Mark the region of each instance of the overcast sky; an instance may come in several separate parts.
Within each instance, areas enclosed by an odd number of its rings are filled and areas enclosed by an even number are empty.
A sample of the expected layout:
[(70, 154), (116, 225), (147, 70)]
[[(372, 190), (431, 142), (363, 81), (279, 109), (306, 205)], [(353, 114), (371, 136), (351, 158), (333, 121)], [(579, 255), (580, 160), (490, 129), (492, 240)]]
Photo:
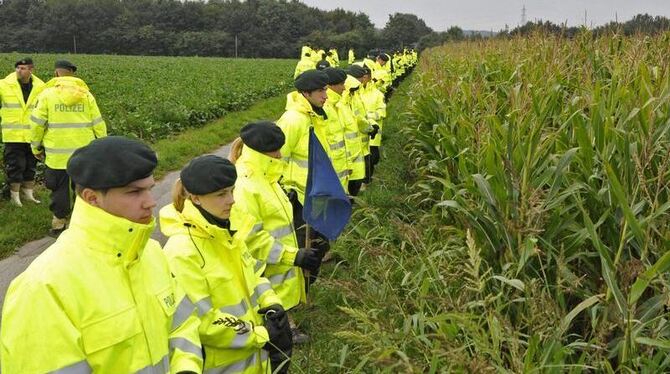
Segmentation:
[(366, 13), (378, 28), (383, 28), (388, 19), (389, 15), (397, 12), (414, 14), (423, 19), (427, 25), (437, 31), (443, 31), (454, 25), (467, 30), (497, 31), (503, 29), (507, 23), (511, 28), (517, 26), (521, 20), (522, 9), (525, 4), (527, 21), (532, 21), (538, 19), (549, 20), (555, 23), (562, 23), (567, 21), (569, 26), (583, 25), (586, 12), (587, 25), (600, 25), (615, 19), (618, 14), (619, 21), (624, 21), (639, 13), (645, 13), (670, 17), (670, 0), (496, 0), (331, 0), (301, 0), (305, 4), (328, 10), (337, 8)]

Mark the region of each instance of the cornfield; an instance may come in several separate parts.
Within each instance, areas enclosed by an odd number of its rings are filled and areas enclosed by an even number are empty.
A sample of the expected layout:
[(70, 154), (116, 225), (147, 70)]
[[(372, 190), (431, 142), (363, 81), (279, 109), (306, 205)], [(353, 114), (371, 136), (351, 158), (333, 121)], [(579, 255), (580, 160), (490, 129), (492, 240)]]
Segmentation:
[(409, 112), (403, 133), (410, 141), (406, 148), (416, 175), (408, 202), (424, 211), (417, 224), (423, 231), (419, 246), (428, 246), (428, 257), (419, 269), (424, 275), (415, 277), (418, 303), (426, 303), (415, 317), (414, 333), (425, 337), (420, 344), (431, 356), (424, 361), (433, 368), (449, 367), (453, 370), (528, 372), (658, 372), (670, 370), (670, 327), (668, 323), (670, 250), (670, 34), (653, 37), (594, 37), (587, 32), (574, 39), (538, 35), (528, 38), (450, 44), (424, 52), (410, 95)]

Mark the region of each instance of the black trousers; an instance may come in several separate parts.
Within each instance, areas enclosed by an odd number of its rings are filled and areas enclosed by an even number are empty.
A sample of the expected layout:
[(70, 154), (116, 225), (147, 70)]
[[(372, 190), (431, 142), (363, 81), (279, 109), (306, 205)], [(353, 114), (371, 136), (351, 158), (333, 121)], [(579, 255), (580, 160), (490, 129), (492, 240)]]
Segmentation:
[(66, 218), (70, 215), (73, 205), (73, 193), (74, 187), (66, 171), (61, 169), (52, 169), (47, 167), (45, 171), (45, 185), (51, 192), (51, 201), (49, 208), (55, 217), (62, 219)]
[(33, 154), (29, 143), (5, 143), (3, 153), (5, 168), (7, 176), (7, 183), (19, 183), (33, 181), (35, 180), (35, 176), (37, 161)]
[(369, 184), (372, 180), (372, 177), (374, 169), (372, 163), (372, 161), (371, 154), (369, 154), (364, 156), (366, 174), (363, 183)]
[(378, 146), (370, 146), (370, 152), (372, 167), (374, 171), (374, 166), (375, 166), (379, 163), (380, 159), (380, 147)]
[[(293, 209), (293, 216), (294, 226), (296, 230), (296, 235), (299, 247), (304, 248), (306, 241), (306, 224), (303, 218), (303, 206), (299, 200), (296, 192), (291, 190), (287, 194), (292, 205)], [(310, 228), (311, 248), (316, 249), (322, 258), (330, 249), (330, 244), (327, 238), (312, 228)], [(309, 283), (313, 283), (317, 278), (320, 270), (320, 268), (315, 271), (310, 272)]]
[(357, 196), (359, 193), (361, 188), (364, 181), (363, 179), (359, 179), (357, 180), (350, 180), (348, 183), (348, 190), (350, 195), (353, 196)]

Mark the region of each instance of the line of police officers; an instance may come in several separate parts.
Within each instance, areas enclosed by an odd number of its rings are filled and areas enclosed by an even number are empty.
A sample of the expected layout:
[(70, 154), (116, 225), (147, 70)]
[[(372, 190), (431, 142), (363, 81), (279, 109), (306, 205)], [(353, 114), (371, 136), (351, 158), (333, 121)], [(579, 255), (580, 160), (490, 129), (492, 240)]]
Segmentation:
[[(296, 90), (287, 96), (286, 111), (277, 122), (261, 121), (246, 125), (232, 146), (230, 160), (214, 156), (201, 156), (190, 161), (173, 187), (173, 202), (159, 210), (160, 228), (169, 239), (163, 249), (150, 236), (157, 222), (151, 213), (156, 204), (151, 192), (157, 155), (140, 141), (118, 136), (106, 136), (106, 127), (91, 93), (82, 81), (72, 76), (77, 67), (66, 61), (56, 62), (56, 78), (45, 85), (31, 74), (18, 72), (33, 62), (24, 58), (1, 84), (3, 141), (13, 149), (4, 153), (10, 182), (24, 188), (24, 197), (30, 201), (36, 161), (28, 157), (46, 158), (48, 188), (52, 190), (55, 229), (60, 237), (10, 284), (3, 307), (0, 340), (1, 372), (6, 373), (287, 373), (293, 345), (309, 339), (289, 317), (289, 311), (306, 301), (306, 282), (313, 282), (330, 244), (323, 236), (311, 229), (309, 241), (302, 217), (307, 171), (309, 127), (313, 127), (340, 178), (343, 188), (353, 196), (372, 178), (373, 146), (378, 149), (385, 110), (383, 85), (394, 80), (376, 79), (369, 62), (353, 63), (346, 71), (338, 68), (308, 69), (295, 79)], [(416, 62), (416, 55), (396, 73), (402, 79)], [(72, 210), (70, 187), (76, 192)], [(24, 131), (21, 136), (12, 137), (14, 129)], [(21, 203), (14, 193), (11, 201)], [(313, 275), (305, 281), (304, 271)]]

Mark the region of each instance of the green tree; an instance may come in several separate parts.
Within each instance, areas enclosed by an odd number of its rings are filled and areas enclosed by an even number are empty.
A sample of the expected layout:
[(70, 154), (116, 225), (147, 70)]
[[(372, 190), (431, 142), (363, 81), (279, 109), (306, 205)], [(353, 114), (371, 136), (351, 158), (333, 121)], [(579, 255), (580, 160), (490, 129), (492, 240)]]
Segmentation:
[(402, 47), (417, 43), (421, 37), (432, 32), (433, 30), (425, 24), (423, 20), (412, 14), (396, 13), (390, 16), (382, 32), (382, 37), (386, 47), (391, 48), (402, 48)]

